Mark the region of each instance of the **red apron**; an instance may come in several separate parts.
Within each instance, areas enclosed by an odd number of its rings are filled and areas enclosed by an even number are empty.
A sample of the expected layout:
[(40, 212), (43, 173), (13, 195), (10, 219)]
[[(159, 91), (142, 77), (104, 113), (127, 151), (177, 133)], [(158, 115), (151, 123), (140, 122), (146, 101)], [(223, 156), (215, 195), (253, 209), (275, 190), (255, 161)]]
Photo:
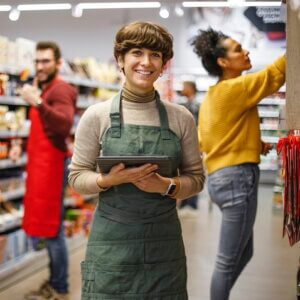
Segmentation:
[[(27, 147), (28, 159), (27, 168), (26, 191), (24, 199), (24, 214), (22, 227), (27, 235), (38, 237), (52, 237), (56, 236), (60, 224), (61, 202), (63, 182), (64, 163), (65, 153), (55, 147), (50, 141), (44, 132), (40, 116), (38, 110), (31, 106), (29, 113), (29, 118), (31, 121), (31, 127)], [(43, 92), (41, 96), (45, 101), (48, 94), (57, 80), (56, 78)]]

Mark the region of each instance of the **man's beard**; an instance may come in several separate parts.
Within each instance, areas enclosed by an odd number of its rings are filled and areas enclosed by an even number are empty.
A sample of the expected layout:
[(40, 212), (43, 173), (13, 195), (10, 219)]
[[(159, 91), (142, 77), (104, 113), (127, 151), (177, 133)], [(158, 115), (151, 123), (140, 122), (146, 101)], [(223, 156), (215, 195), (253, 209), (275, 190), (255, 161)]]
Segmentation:
[(55, 71), (49, 74), (45, 80), (41, 81), (39, 79), (38, 84), (40, 89), (42, 86), (43, 85), (48, 83), (52, 81), (56, 76), (58, 72), (56, 69)]

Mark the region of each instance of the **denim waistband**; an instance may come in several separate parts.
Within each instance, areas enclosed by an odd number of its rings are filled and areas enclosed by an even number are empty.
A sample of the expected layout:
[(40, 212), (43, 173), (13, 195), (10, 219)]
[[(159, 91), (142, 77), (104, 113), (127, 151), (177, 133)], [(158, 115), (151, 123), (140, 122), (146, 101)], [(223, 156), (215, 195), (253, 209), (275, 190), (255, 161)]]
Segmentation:
[(256, 163), (245, 163), (237, 165), (222, 168), (217, 170), (212, 173), (211, 173), (207, 176), (210, 177), (218, 176), (221, 174), (229, 174), (235, 171), (242, 170), (240, 169), (245, 169), (258, 168), (258, 164)]

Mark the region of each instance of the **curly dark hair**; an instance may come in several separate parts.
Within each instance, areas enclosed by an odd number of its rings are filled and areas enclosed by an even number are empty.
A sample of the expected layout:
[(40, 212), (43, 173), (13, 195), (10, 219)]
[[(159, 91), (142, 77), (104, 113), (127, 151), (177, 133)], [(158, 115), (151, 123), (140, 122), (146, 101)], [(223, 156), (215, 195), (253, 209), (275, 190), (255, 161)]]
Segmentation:
[(194, 52), (201, 58), (202, 63), (204, 67), (210, 75), (215, 76), (222, 76), (223, 72), (221, 67), (217, 63), (217, 59), (220, 57), (225, 57), (227, 50), (223, 45), (222, 47), (222, 42), (229, 37), (220, 31), (216, 31), (209, 27), (208, 30), (199, 30), (197, 35), (192, 39), (191, 44), (194, 48)]
[(158, 51), (162, 53), (163, 62), (164, 64), (173, 57), (173, 38), (171, 34), (163, 27), (157, 24), (152, 23), (148, 22), (142, 22), (138, 21), (129, 24), (123, 27), (117, 32), (114, 45), (114, 55), (117, 60), (119, 56), (124, 56), (130, 49), (135, 48), (147, 48), (153, 51)]

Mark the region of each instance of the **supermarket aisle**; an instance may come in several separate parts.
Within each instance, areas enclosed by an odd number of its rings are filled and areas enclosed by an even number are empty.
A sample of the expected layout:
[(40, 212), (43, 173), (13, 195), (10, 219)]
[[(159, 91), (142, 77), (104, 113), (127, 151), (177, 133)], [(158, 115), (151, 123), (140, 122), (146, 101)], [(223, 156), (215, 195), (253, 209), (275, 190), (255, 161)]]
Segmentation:
[[(281, 239), (282, 219), (281, 213), (273, 213), (271, 204), (272, 194), (271, 186), (265, 186), (261, 185), (259, 193), (259, 210), (255, 230), (255, 256), (240, 278), (232, 294), (231, 300), (295, 300), (297, 263), (300, 255), (300, 243), (290, 249), (287, 239)], [(217, 207), (213, 206), (211, 211), (209, 208), (209, 202), (203, 196), (200, 201), (200, 208), (197, 215), (190, 215), (186, 214), (181, 217), (188, 260), (188, 278), (189, 300), (208, 300), (209, 283), (214, 261), (217, 244), (217, 239), (220, 220), (220, 216)], [(47, 277), (47, 270), (45, 269), (29, 277), (25, 280), (0, 293), (0, 299), (23, 300), (22, 294), (36, 287)], [(71, 300), (80, 300), (80, 282), (79, 263), (82, 259), (84, 255), (84, 249), (82, 248), (72, 254), (70, 258)]]

